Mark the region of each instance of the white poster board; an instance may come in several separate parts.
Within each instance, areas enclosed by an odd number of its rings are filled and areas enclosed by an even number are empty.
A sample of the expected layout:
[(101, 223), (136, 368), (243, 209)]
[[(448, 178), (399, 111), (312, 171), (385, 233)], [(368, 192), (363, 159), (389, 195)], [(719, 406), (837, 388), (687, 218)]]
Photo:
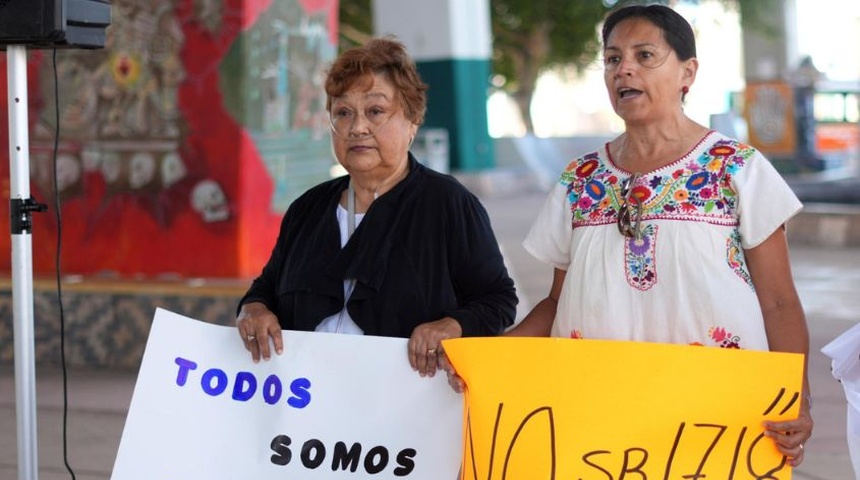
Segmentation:
[(857, 323), (822, 348), (822, 352), (832, 359), (831, 370), (833, 377), (842, 384), (847, 402), (847, 429), (846, 433), (849, 452), (856, 478), (860, 480), (860, 323)]
[(449, 388), (444, 374), (422, 379), (408, 364), (405, 339), (284, 331), (284, 354), (254, 365), (234, 327), (215, 326), (160, 309), (155, 315), (114, 466), (111, 480), (193, 479), (302, 479), (403, 478), (421, 480), (455, 479), (458, 475), (462, 449), (462, 397)]

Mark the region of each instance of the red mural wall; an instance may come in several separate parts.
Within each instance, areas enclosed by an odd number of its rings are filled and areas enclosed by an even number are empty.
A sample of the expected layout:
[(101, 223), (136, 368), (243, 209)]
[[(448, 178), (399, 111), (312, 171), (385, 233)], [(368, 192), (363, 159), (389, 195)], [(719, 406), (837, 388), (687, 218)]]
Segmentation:
[[(54, 274), (58, 226), (55, 216), (52, 153), (55, 113), (53, 91), (52, 56), (56, 54), (59, 67), (61, 127), (57, 165), (60, 192), (62, 238), (61, 261), (63, 273), (158, 276), (170, 273), (185, 277), (251, 277), (257, 274), (270, 253), (283, 212), (283, 204), (272, 203), (276, 180), (257, 146), (255, 137), (225, 105), (225, 96), (237, 93), (223, 91), (222, 62), (239, 36), (253, 28), (277, 2), (290, 2), (301, 9), (301, 15), (321, 19), (328, 30), (326, 40), (336, 46), (337, 0), (126, 0), (113, 2), (113, 22), (108, 31), (108, 42), (103, 52), (29, 51), (28, 75), (31, 133), (31, 189), (38, 202), (49, 204), (49, 212), (35, 214), (32, 234), (34, 275)], [(9, 183), (7, 87), (4, 81), (2, 92), (0, 171), (4, 201), (0, 229), (9, 233)], [(0, 272), (11, 271), (11, 255), (0, 256)], [(10, 252), (10, 235), (0, 235), (0, 251)], [(0, 57), (0, 71), (6, 72), (5, 54)]]

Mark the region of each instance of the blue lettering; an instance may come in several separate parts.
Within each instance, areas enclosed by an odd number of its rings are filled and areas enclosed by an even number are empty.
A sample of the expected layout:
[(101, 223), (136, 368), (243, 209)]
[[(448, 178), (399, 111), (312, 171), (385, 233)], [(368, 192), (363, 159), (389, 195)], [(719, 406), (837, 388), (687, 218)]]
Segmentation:
[(239, 401), (246, 401), (252, 398), (256, 391), (257, 385), (256, 377), (252, 373), (243, 371), (236, 374), (235, 383), (233, 390), (232, 399)]
[(306, 378), (301, 377), (294, 380), (290, 385), (290, 391), (294, 395), (287, 400), (288, 404), (293, 407), (299, 409), (306, 407), (311, 402), (311, 395), (308, 389), (310, 388), (311, 382)]
[(266, 378), (263, 387), (263, 397), (267, 404), (274, 405), (279, 401), (282, 395), (283, 387), (279, 378), (273, 374)]
[(175, 362), (179, 367), (179, 369), (176, 380), (176, 384), (179, 386), (184, 386), (187, 381), (188, 375), (188, 371), (197, 369), (197, 364), (190, 360), (185, 359), (181, 357), (176, 357)]
[[(201, 386), (204, 392), (212, 396), (217, 396), (221, 394), (226, 390), (228, 382), (227, 375), (223, 370), (213, 368), (206, 371), (201, 378)], [(215, 380), (215, 385), (211, 384), (213, 380)]]
[[(252, 400), (260, 391), (264, 401), (270, 405), (277, 405), (284, 396), (285, 385), (283, 380), (275, 374), (269, 374), (263, 382), (253, 373), (249, 371), (239, 371), (233, 374), (219, 368), (209, 368), (202, 373), (200, 380), (201, 389), (208, 395), (213, 397), (223, 395), (230, 387), (232, 400), (246, 402)], [(289, 383), (289, 397), (286, 401), (289, 406), (298, 409), (306, 408), (310, 403), (312, 398), (310, 390), (312, 383), (307, 377), (297, 377)], [(189, 359), (181, 357), (175, 357), (174, 361), (178, 368), (175, 379), (175, 384), (181, 387), (186, 385), (191, 377), (191, 372), (200, 369), (198, 363)]]

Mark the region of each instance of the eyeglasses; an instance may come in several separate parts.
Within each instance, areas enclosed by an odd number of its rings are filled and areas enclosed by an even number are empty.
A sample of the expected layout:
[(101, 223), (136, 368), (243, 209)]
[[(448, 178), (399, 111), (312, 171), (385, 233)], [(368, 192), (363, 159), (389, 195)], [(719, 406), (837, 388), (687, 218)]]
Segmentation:
[(619, 209), (617, 224), (620, 233), (625, 236), (631, 238), (640, 239), (642, 235), (642, 226), (641, 222), (643, 206), (640, 198), (632, 194), (632, 188), (636, 181), (640, 178), (643, 174), (637, 173), (632, 175), (622, 182), (620, 190), (620, 194), (622, 199)]
[[(335, 108), (330, 115), (330, 123), (332, 131), (339, 136), (343, 138), (362, 139), (374, 136), (395, 114), (397, 110), (390, 110), (382, 108), (373, 108), (369, 109), (364, 113), (360, 113), (348, 108)], [(364, 117), (364, 122), (359, 122), (360, 117)]]
[(642, 67), (652, 69), (662, 66), (668, 59), (672, 52), (671, 49), (657, 48), (647, 48), (637, 52), (629, 59), (625, 58), (620, 49), (616, 48), (609, 48), (604, 55), (604, 69), (607, 71), (614, 71), (618, 69), (623, 61), (627, 64), (633, 62)]

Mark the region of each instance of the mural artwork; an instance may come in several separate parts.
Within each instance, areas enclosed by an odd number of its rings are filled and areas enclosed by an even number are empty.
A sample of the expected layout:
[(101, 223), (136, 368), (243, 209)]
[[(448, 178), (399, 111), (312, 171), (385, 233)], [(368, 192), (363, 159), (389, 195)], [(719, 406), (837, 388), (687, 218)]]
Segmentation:
[[(79, 274), (106, 270), (121, 273), (161, 274), (167, 272), (199, 276), (246, 276), (258, 272), (274, 241), (279, 220), (289, 203), (309, 186), (327, 178), (332, 165), (322, 85), (325, 69), (336, 52), (337, 0), (114, 0), (105, 49), (93, 50), (75, 49), (37, 52), (30, 60), (37, 63), (31, 96), (31, 173), (34, 195), (47, 204), (53, 196), (54, 140), (58, 117), (60, 134), (56, 160), (57, 184), (66, 224), (70, 224), (64, 249), (76, 250), (64, 263)], [(36, 246), (36, 271), (51, 269), (50, 248)], [(56, 229), (55, 222), (42, 216), (34, 228)], [(55, 106), (55, 73), (60, 91)], [(201, 251), (222, 261), (214, 264)]]

